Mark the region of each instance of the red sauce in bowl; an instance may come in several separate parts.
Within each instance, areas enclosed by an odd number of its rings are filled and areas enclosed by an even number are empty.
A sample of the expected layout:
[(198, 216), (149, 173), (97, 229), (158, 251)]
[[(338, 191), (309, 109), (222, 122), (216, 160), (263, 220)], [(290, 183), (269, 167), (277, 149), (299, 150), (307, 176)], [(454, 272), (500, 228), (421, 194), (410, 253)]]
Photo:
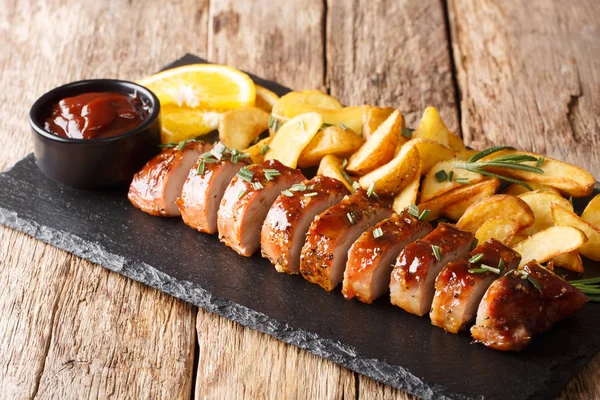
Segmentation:
[(115, 92), (92, 92), (62, 99), (51, 107), (49, 116), (45, 121), (44, 128), (49, 132), (62, 137), (77, 139), (88, 139), (112, 137), (126, 132), (142, 124), (149, 116), (150, 110), (137, 95), (131, 95)]

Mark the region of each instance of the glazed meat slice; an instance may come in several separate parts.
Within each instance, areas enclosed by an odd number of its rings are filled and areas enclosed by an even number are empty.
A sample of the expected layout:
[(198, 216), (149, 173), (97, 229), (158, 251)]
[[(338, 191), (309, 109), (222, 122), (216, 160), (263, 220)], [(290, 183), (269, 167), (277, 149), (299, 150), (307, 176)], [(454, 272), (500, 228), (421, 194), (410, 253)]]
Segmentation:
[(217, 232), (217, 214), (221, 200), (227, 187), (236, 173), (249, 162), (245, 159), (241, 159), (234, 163), (231, 161), (231, 157), (224, 157), (218, 160), (211, 157), (207, 163), (201, 156), (197, 161), (189, 173), (182, 190), (181, 196), (177, 201), (184, 223), (198, 231), (213, 234)]
[(401, 214), (395, 214), (372, 227), (363, 233), (351, 247), (348, 254), (348, 260), (344, 275), (342, 294), (349, 300), (354, 297), (363, 302), (370, 303), (389, 290), (390, 276), (395, 260), (402, 249), (411, 242), (423, 237), (432, 231), (431, 225), (416, 218), (404, 210)]
[(582, 292), (536, 262), (532, 261), (509, 274), (494, 281), (486, 292), (478, 308), (476, 323), (471, 329), (471, 334), (476, 341), (494, 349), (504, 351), (520, 351), (530, 343), (533, 335), (539, 334), (547, 330), (556, 323), (573, 315), (589, 300)]
[[(446, 265), (437, 277), (435, 283), (435, 294), (431, 308), (430, 317), (433, 325), (440, 327), (449, 332), (456, 334), (474, 319), (479, 304), (486, 290), (499, 276), (517, 267), (522, 257), (517, 253), (493, 238), (476, 247), (465, 259)], [(490, 267), (497, 270), (490, 270), (485, 267)]]
[(440, 271), (447, 263), (456, 261), (467, 255), (475, 238), (472, 233), (462, 231), (446, 223), (441, 223), (429, 234), (423, 238), (406, 246), (397, 259), (391, 277), (390, 288), (392, 304), (396, 305), (413, 314), (421, 316), (429, 312), (434, 294), (434, 281)]
[(312, 179), (293, 186), (287, 192), (280, 194), (270, 209), (263, 225), (261, 235), (261, 245), (263, 257), (267, 258), (274, 264), (277, 271), (295, 274), (299, 273), (300, 253), (305, 241), (308, 229), (315, 217), (333, 205), (341, 201), (348, 191), (342, 182), (336, 179), (319, 175)]
[(260, 247), (260, 236), (263, 223), (270, 207), (282, 191), (306, 179), (300, 171), (286, 166), (276, 160), (270, 160), (259, 164), (250, 165), (239, 170), (226, 189), (218, 211), (217, 224), (220, 240), (239, 254), (245, 256), (251, 256)]
[(135, 174), (129, 189), (128, 198), (134, 206), (151, 215), (171, 217), (181, 215), (176, 202), (181, 193), (184, 182), (190, 170), (200, 155), (211, 148), (211, 145), (201, 142), (189, 142), (180, 150), (175, 147), (167, 149), (149, 161), (140, 171)]
[(342, 281), (344, 270), (348, 257), (348, 250), (355, 240), (366, 230), (392, 214), (392, 210), (373, 196), (369, 197), (366, 191), (359, 188), (356, 192), (345, 198), (339, 203), (331, 207), (316, 217), (309, 229), (306, 236), (306, 241), (301, 251), (300, 271), (305, 279), (312, 283), (318, 284), (326, 290), (331, 291)]

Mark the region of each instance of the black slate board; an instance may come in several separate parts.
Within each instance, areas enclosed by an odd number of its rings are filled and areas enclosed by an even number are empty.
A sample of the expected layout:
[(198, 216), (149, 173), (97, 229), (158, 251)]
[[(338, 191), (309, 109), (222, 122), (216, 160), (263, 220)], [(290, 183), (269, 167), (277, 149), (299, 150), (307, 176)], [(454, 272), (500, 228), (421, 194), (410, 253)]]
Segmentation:
[[(219, 243), (216, 237), (198, 233), (186, 227), (180, 219), (166, 219), (149, 216), (131, 207), (124, 193), (88, 192), (71, 189), (42, 176), (32, 154), (0, 175), (0, 223), (208, 310), (299, 347), (382, 382), (424, 398), (464, 398), (517, 399), (542, 398), (557, 395), (566, 385), (600, 349), (600, 304), (588, 304), (574, 317), (557, 325), (547, 333), (536, 338), (528, 348), (520, 354), (502, 353), (472, 344), (469, 335), (452, 335), (430, 325), (429, 319), (413, 316), (393, 307), (383, 298), (371, 306), (344, 299), (338, 289), (330, 294), (300, 278), (277, 273), (268, 261), (259, 257), (243, 258)], [(289, 90), (279, 85), (253, 77), (262, 85), (281, 95)], [(600, 275), (600, 265), (588, 263), (585, 270), (588, 276)], [(188, 54), (170, 66), (203, 61)], [(580, 211), (588, 199), (578, 199), (574, 204)]]

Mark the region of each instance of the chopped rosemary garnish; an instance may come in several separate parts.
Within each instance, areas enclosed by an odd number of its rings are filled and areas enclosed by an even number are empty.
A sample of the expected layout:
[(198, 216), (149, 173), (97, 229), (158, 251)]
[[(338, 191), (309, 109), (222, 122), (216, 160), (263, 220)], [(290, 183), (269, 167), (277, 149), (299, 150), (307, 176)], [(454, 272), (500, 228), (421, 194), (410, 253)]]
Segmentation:
[(281, 192), (282, 194), (288, 197), (293, 197), (293, 193), (286, 189)]
[(201, 158), (200, 158), (198, 162), (197, 173), (199, 175), (203, 175), (205, 170), (205, 160)]
[(264, 188), (264, 187), (261, 183), (257, 181), (252, 184), (254, 189), (256, 190), (260, 190)]
[(478, 268), (468, 270), (469, 273), (479, 274), (480, 273), (492, 272), (498, 275), (502, 272), (499, 268), (496, 268), (483, 264)]
[(531, 274), (524, 270), (515, 270), (520, 276), (522, 280), (528, 280), (541, 294), (542, 292), (542, 288), (540, 284), (537, 280), (537, 279), (532, 276), (531, 275)]
[(305, 125), (303, 120), (302, 120), (298, 121), (298, 122), (303, 132), (304, 130), (305, 132)]
[(357, 181), (353, 181), (351, 179), (347, 178), (352, 182), (352, 187), (355, 191), (359, 189), (360, 187), (359, 183)]
[(569, 199), (568, 199), (571, 204), (573, 204), (573, 197), (571, 196), (570, 195)]
[(349, 129), (344, 123), (340, 123), (340, 127), (344, 130), (348, 130)]
[(270, 147), (267, 145), (263, 145), (261, 149), (261, 154), (264, 155), (270, 150)]
[(274, 131), (275, 132), (277, 132), (281, 126), (281, 122), (277, 119), (272, 116), (270, 116), (268, 123), (268, 127)]
[(454, 181), (460, 184), (469, 184), (471, 183), (469, 179), (467, 178), (455, 178)]
[(410, 204), (407, 208), (408, 213), (411, 215), (416, 218), (419, 218), (420, 214), (419, 207), (414, 204)]
[(317, 196), (318, 193), (316, 192), (312, 192), (310, 193), (306, 193), (305, 192), (304, 197), (312, 197)]
[(315, 188), (315, 184), (310, 184), (312, 185), (308, 186), (307, 190), (313, 190)]
[(500, 259), (498, 263), (498, 267), (497, 268), (501, 271), (503, 271), (505, 266), (504, 263), (503, 259)]
[(455, 171), (451, 170), (448, 175), (448, 181), (451, 181), (449, 182), (453, 181), (454, 177), (454, 172)]
[(418, 216), (418, 218), (420, 221), (424, 221), (429, 215), (430, 214), (430, 210), (426, 209)]
[(306, 185), (302, 183), (292, 185), (289, 189), (291, 191), (304, 191), (307, 189)]
[(545, 157), (541, 156), (543, 157), (539, 157), (537, 161), (536, 166), (538, 168), (542, 167), (545, 161)]
[(247, 182), (251, 183), (254, 174), (251, 170), (250, 172), (246, 167), (244, 167), (240, 169), (237, 174), (240, 178), (241, 179)]
[(435, 176), (437, 181), (440, 182), (440, 183), (445, 181), (448, 180), (448, 176), (447, 172), (443, 169), (439, 171), (435, 174)]
[(240, 191), (237, 196), (238, 199), (240, 199), (245, 195), (246, 191), (247, 190), (244, 189), (240, 190)]
[(226, 149), (226, 147), (220, 142), (219, 142), (211, 149), (210, 153), (218, 160), (221, 160)]
[(409, 128), (402, 128), (401, 131), (402, 136), (403, 136), (408, 139), (411, 139), (413, 134), (414, 130)]
[(472, 251), (477, 247), (478, 243), (478, 239), (476, 238), (474, 238), (471, 246), (470, 251)]
[(179, 142), (171, 142), (159, 145), (160, 148), (176, 148), (176, 150), (181, 151), (185, 146), (188, 143), (198, 142), (199, 140), (200, 139), (198, 139), (194, 138), (190, 139), (183, 140)]
[(346, 215), (348, 220), (349, 220), (350, 224), (354, 225), (355, 223), (354, 219), (353, 214), (352, 212), (348, 212)]
[(484, 256), (484, 254), (483, 253), (479, 253), (471, 257), (468, 261), (470, 263), (476, 263), (480, 261)]
[(320, 129), (323, 129), (328, 127), (333, 126), (333, 125), (334, 124), (324, 123), (322, 124)]
[(263, 170), (265, 178), (270, 181), (274, 179), (275, 176), (278, 176), (282, 174), (277, 170), (275, 169), (265, 169)]
[(370, 197), (373, 195), (377, 196), (374, 192), (374, 187), (375, 183), (373, 180), (369, 186), (367, 190), (367, 196)]
[(437, 261), (441, 261), (441, 251), (439, 246), (437, 245), (432, 244), (431, 246), (433, 254), (435, 257)]
[(374, 238), (377, 239), (383, 236), (383, 232), (381, 227), (377, 227), (379, 228), (374, 229), (372, 233)]
[(342, 167), (344, 170), (346, 166), (348, 161), (347, 158), (344, 158), (342, 162)]

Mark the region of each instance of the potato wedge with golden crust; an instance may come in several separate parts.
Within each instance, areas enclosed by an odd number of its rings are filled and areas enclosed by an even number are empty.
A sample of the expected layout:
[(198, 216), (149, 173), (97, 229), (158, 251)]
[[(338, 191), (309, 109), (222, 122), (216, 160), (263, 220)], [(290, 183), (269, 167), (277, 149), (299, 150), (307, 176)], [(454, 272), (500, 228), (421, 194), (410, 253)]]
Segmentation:
[[(395, 110), (394, 108), (390, 107), (381, 107), (369, 106), (363, 116), (363, 131), (362, 131), (364, 139), (368, 139), (377, 129)], [(404, 118), (402, 118), (401, 128), (405, 127)]]
[(316, 113), (305, 113), (297, 116), (291, 119), (283, 125), (281, 127), (273, 138), (269, 146), (270, 148), (265, 155), (265, 160), (277, 159), (283, 164), (291, 168), (296, 168), (298, 159), (303, 150), (310, 142), (320, 129), (323, 123), (322, 117)]
[(504, 217), (509, 216), (514, 219), (519, 223), (519, 230), (529, 227), (534, 224), (534, 216), (533, 212), (527, 203), (518, 197), (504, 194), (500, 194), (481, 199), (469, 207), (465, 212), (456, 225), (459, 229), (474, 233), (487, 220), (497, 217)]
[[(578, 167), (559, 160), (548, 158), (543, 158), (543, 162), (540, 168), (544, 171), (543, 175), (533, 172), (514, 169), (502, 168), (498, 169), (494, 168), (486, 168), (493, 172), (499, 172), (514, 178), (538, 183), (555, 188), (567, 195), (575, 197), (584, 197), (590, 195), (593, 191), (595, 183), (594, 177), (587, 171)], [(513, 150), (504, 150), (485, 157), (482, 161), (489, 161), (501, 156), (518, 154), (529, 155), (538, 158), (543, 156), (537, 154)], [(536, 162), (525, 162), (524, 165), (536, 166)]]
[(467, 151), (471, 151), (475, 152), (473, 154), (477, 153), (476, 152), (475, 150), (468, 150), (465, 145), (462, 139), (457, 135), (449, 131), (448, 135), (449, 143), (449, 147), (456, 152)]
[(585, 234), (580, 230), (571, 226), (554, 226), (533, 235), (522, 241), (512, 248), (522, 256), (520, 266), (524, 265), (533, 260), (543, 263), (550, 260), (559, 255), (581, 248), (588, 240)]
[(528, 238), (528, 236), (519, 234), (518, 234), (514, 236), (509, 245), (509, 247), (513, 248), (519, 243)]
[(302, 168), (319, 165), (320, 161), (325, 155), (330, 154), (342, 158), (347, 158), (361, 147), (364, 142), (362, 137), (350, 129), (344, 129), (339, 126), (329, 126), (320, 130), (303, 150), (298, 160), (298, 166)]
[(263, 162), (266, 152), (270, 149), (269, 145), (273, 138), (274, 137), (270, 136), (266, 138), (261, 140), (260, 141), (244, 150), (242, 152), (249, 154), (251, 159), (254, 164)]
[(400, 112), (396, 110), (384, 121), (364, 144), (348, 159), (347, 170), (358, 175), (363, 175), (387, 163), (393, 158), (398, 142), (399, 131), (402, 118)]
[(272, 114), (277, 118), (294, 118), (297, 114), (291, 116), (291, 108), (295, 105), (303, 105), (326, 109), (336, 110), (344, 108), (338, 100), (327, 94), (318, 90), (305, 90), (303, 91), (296, 91), (288, 93), (283, 96), (273, 105)]
[(558, 255), (552, 259), (554, 266), (561, 267), (575, 272), (582, 273), (584, 272), (583, 262), (577, 250), (575, 250), (570, 252)]
[[(450, 141), (448, 136), (453, 133), (449, 131), (436, 108), (427, 106), (419, 124), (413, 133), (413, 138), (423, 138), (437, 141), (448, 148)], [(455, 139), (454, 142), (456, 144)]]
[(429, 139), (417, 138), (406, 142), (403, 146), (413, 145), (416, 146), (419, 152), (420, 162), (420, 166), (422, 174), (426, 174), (433, 167), (440, 162), (454, 158), (454, 151), (438, 142)]
[(393, 210), (398, 214), (408, 207), (412, 204), (417, 204), (418, 194), (419, 194), (420, 180), (421, 176), (420, 171), (419, 170), (400, 192), (398, 192), (393, 201)]
[(437, 219), (442, 215), (442, 211), (452, 204), (479, 196), (482, 192), (487, 193), (497, 190), (500, 184), (500, 181), (496, 179), (492, 179), (470, 185), (465, 185), (425, 202), (421, 202), (419, 205), (420, 212), (426, 209), (430, 210), (427, 220), (429, 221)]
[[(500, 186), (501, 182), (497, 178), (492, 178), (471, 186), (476, 186), (479, 190), (472, 193), (472, 195), (464, 198), (446, 206), (442, 209), (441, 214), (446, 217), (454, 221), (458, 221), (464, 214), (467, 208), (481, 199), (494, 195)], [(460, 187), (454, 191), (462, 189)]]
[(361, 177), (358, 181), (361, 187), (368, 189), (373, 183), (375, 192), (380, 195), (393, 195), (401, 191), (413, 178), (419, 169), (419, 153), (416, 147), (413, 146), (403, 147), (401, 152), (386, 164), (372, 171)]
[(256, 107), (243, 107), (231, 110), (224, 113), (218, 127), (219, 139), (225, 146), (232, 149), (241, 150), (245, 149), (264, 131), (268, 129), (269, 118), (270, 114), (261, 109)]
[(465, 161), (469, 160), (471, 157), (478, 153), (478, 151), (474, 150), (466, 149), (462, 149), (464, 150), (455, 150), (455, 158)]
[[(427, 201), (466, 184), (474, 184), (482, 181), (486, 178), (478, 173), (469, 171), (463, 168), (466, 162), (456, 159), (452, 159), (440, 162), (432, 167), (426, 175), (422, 184), (421, 201)], [(440, 174), (444, 174), (445, 179), (440, 179)], [(451, 173), (453, 176), (451, 181), (449, 178)]]
[[(528, 185), (535, 191), (546, 192), (551, 192), (561, 196), (560, 191), (552, 187), (538, 183), (527, 181), (523, 181)], [(527, 188), (521, 185), (517, 184), (511, 184), (503, 193), (517, 196), (524, 193), (532, 191)]]
[(479, 243), (483, 243), (492, 238), (499, 241), (505, 245), (509, 245), (519, 230), (519, 224), (516, 220), (506, 217), (497, 217), (486, 221), (477, 229), (475, 236)]
[(344, 171), (343, 164), (342, 160), (332, 155), (327, 155), (322, 158), (318, 168), (317, 175), (321, 175), (338, 179), (343, 183), (350, 192), (354, 192), (352, 182)]
[(588, 204), (582, 213), (581, 218), (593, 225), (600, 228), (600, 194), (594, 197)]
[(326, 109), (304, 104), (294, 104), (289, 106), (286, 112), (290, 118), (308, 112), (315, 112), (321, 115), (325, 124), (334, 125), (338, 125), (344, 128), (348, 128), (360, 134), (362, 133), (363, 121), (363, 116), (366, 111), (368, 106), (353, 106), (340, 109)]
[(522, 234), (529, 236), (555, 225), (554, 219), (552, 215), (551, 204), (557, 203), (570, 210), (573, 211), (573, 206), (569, 201), (560, 195), (552, 192), (530, 191), (532, 192), (525, 192), (518, 196), (528, 204), (534, 213), (535, 220), (533, 225), (527, 228), (523, 229)]
[(600, 261), (600, 228), (586, 221), (570, 210), (557, 203), (551, 204), (552, 210), (552, 214), (555, 221), (556, 225), (566, 227), (573, 227), (582, 231), (587, 237), (589, 241), (578, 249), (580, 254), (594, 261)]

